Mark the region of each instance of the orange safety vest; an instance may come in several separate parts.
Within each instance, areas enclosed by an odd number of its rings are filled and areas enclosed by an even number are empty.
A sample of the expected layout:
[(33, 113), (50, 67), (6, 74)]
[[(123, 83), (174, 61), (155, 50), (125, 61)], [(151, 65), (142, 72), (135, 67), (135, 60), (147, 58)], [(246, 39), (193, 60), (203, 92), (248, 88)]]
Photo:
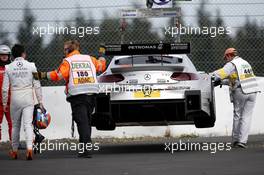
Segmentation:
[(90, 56), (86, 55), (75, 55), (64, 59), (69, 63), (70, 67), (70, 72), (68, 84), (67, 88), (68, 92), (67, 94), (68, 96), (82, 94), (98, 93), (99, 88), (98, 85), (96, 77), (96, 69), (94, 65)]
[[(68, 94), (69, 88), (70, 77), (72, 73), (71, 72), (71, 66), (69, 62), (69, 58), (73, 56), (81, 55), (79, 51), (75, 50), (66, 56), (68, 57), (64, 59), (62, 63), (59, 67), (58, 70), (55, 70), (47, 73), (47, 76), (49, 80), (56, 81), (63, 79), (66, 81), (66, 88), (65, 92), (67, 96), (72, 95), (74, 94)], [(89, 57), (90, 63), (92, 67), (94, 67), (96, 72), (101, 72), (105, 71), (106, 67), (106, 61), (96, 59), (87, 55), (84, 55), (88, 57)], [(94, 91), (93, 91), (89, 93), (94, 93)], [(82, 56), (84, 56), (83, 54)], [(96, 77), (95, 78), (96, 80)]]

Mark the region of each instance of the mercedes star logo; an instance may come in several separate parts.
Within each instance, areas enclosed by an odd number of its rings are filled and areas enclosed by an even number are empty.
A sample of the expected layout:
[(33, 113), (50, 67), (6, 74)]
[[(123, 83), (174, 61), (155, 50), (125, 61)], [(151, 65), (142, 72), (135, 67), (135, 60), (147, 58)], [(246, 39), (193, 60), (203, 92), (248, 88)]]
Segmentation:
[(152, 89), (148, 87), (144, 87), (142, 91), (144, 95), (144, 97), (151, 97)]
[(22, 62), (18, 62), (16, 65), (19, 67), (22, 67), (23, 65), (23, 63)]
[(151, 79), (151, 75), (149, 74), (145, 74), (144, 77), (145, 80), (150, 80)]

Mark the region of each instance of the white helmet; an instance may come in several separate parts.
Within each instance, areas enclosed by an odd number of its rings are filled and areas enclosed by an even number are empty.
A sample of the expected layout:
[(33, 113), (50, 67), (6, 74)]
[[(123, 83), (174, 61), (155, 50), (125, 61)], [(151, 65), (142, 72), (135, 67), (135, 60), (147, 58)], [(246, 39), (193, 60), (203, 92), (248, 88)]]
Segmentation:
[(11, 49), (6, 45), (0, 45), (0, 54), (5, 55), (11, 55)]

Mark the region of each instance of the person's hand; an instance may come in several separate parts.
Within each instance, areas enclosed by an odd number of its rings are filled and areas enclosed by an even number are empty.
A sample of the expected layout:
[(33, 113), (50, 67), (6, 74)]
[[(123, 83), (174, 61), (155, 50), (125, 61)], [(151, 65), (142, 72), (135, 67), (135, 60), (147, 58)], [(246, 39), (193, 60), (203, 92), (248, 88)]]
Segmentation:
[(33, 72), (32, 74), (34, 79), (37, 80), (39, 80), (39, 77), (38, 72)]
[(33, 72), (32, 74), (34, 79), (36, 80), (40, 80), (47, 79), (47, 72)]
[(45, 111), (45, 107), (44, 109), (43, 103), (39, 103), (39, 106), (42, 112), (44, 113)]
[(220, 85), (220, 89), (222, 86), (222, 80), (221, 79), (217, 79), (213, 81), (213, 83), (215, 87)]

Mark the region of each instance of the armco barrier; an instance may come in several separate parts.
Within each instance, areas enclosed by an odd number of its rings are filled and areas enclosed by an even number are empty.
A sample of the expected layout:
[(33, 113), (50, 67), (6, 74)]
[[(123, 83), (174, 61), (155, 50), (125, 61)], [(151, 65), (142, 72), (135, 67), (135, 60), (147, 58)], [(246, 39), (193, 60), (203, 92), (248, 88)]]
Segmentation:
[[(198, 129), (193, 125), (187, 125), (181, 126), (179, 125), (166, 127), (120, 127), (113, 131), (97, 131), (94, 127), (93, 130), (92, 137), (116, 137), (120, 138), (125, 137), (161, 136), (164, 136), (166, 131), (170, 131), (171, 136), (179, 136), (183, 134), (194, 134), (202, 136), (222, 136), (231, 135), (232, 127), (232, 113), (233, 107), (229, 100), (228, 87), (224, 86), (221, 90), (218, 86), (215, 90), (216, 100), (216, 108), (217, 118), (215, 127), (207, 129)], [(69, 103), (65, 101), (64, 87), (59, 87), (44, 87), (43, 90), (44, 104), (47, 109), (51, 113), (52, 119), (50, 126), (46, 130), (40, 131), (46, 138), (50, 139), (71, 138), (71, 111)], [(253, 115), (250, 134), (259, 134), (264, 133), (264, 125), (263, 127), (264, 119), (263, 113), (264, 99), (264, 78), (258, 78), (258, 79), (262, 92), (258, 94), (256, 105), (254, 110)], [(2, 125), (3, 142), (8, 139), (7, 131), (7, 124), (5, 118)], [(21, 132), (21, 139), (25, 139), (24, 138), (23, 126)], [(75, 129), (75, 137), (78, 138), (77, 129)]]

